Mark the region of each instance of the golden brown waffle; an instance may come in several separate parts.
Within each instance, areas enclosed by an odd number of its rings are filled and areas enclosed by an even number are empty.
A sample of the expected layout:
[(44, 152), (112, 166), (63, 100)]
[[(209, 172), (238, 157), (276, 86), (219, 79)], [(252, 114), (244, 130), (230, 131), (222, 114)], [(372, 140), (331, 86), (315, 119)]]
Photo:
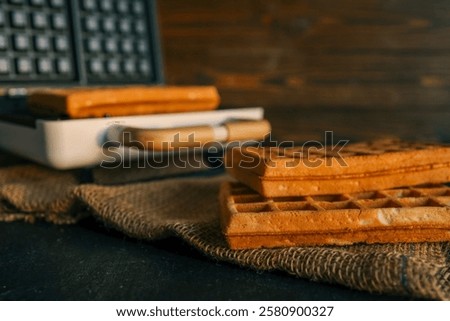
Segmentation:
[(429, 183), (442, 183), (450, 181), (450, 147), (444, 145), (413, 143), (404, 142), (393, 140), (377, 140), (379, 141), (351, 144), (344, 146), (342, 150), (322, 147), (294, 147), (284, 148), (254, 147), (234, 148), (227, 155), (226, 161), (229, 173), (240, 181), (267, 197), (310, 195), (320, 195), (340, 193), (350, 193)]
[(114, 116), (142, 115), (147, 114), (212, 110), (218, 107), (220, 98), (216, 88), (212, 86), (191, 86), (181, 87), (159, 86), (129, 86), (125, 87), (95, 88), (77, 88), (37, 90), (29, 96), (28, 103), (31, 110), (37, 114), (59, 116), (63, 115), (73, 118), (104, 117), (105, 115)]
[(230, 247), (234, 249), (313, 245), (346, 245), (356, 243), (436, 242), (441, 241), (450, 241), (450, 187), (445, 185), (425, 185), (360, 193), (295, 197), (265, 198), (240, 183), (227, 183), (222, 184), (220, 198), (222, 211), (221, 216), (222, 227)]

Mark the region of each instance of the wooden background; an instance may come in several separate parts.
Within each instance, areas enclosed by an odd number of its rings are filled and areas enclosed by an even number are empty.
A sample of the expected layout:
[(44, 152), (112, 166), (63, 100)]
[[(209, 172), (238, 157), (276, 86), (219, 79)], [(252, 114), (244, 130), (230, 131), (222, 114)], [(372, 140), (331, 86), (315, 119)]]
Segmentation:
[(312, 0), (213, 0), (159, 0), (158, 4), (166, 70), (166, 83), (171, 84), (214, 84), (219, 88), (224, 106), (231, 107), (262, 105), (269, 109), (275, 107), (286, 107), (328, 110), (357, 109), (394, 111), (414, 109), (419, 112), (447, 111), (450, 99), (450, 2), (446, 0), (362, 0), (358, 1)]

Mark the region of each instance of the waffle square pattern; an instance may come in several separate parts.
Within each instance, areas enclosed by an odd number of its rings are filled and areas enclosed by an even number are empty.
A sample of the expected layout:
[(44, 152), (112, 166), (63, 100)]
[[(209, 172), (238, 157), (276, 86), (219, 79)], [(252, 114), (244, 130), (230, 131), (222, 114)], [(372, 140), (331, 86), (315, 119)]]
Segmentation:
[(227, 182), (222, 185), (220, 198), (222, 211), (221, 218), (224, 233), (231, 248), (237, 249), (250, 248), (313, 245), (345, 245), (359, 243), (431, 242), (450, 240), (450, 186), (440, 184), (431, 184), (353, 193), (342, 193), (312, 196), (264, 197), (239, 182)]
[(271, 147), (249, 147), (233, 148), (226, 156), (226, 161), (228, 172), (239, 181), (250, 187), (265, 197), (275, 197), (309, 195), (325, 195), (329, 194), (362, 192), (428, 183), (444, 183), (450, 181), (450, 147), (446, 145), (406, 142), (395, 140), (378, 140), (376, 141), (350, 144), (339, 147), (335, 146)]

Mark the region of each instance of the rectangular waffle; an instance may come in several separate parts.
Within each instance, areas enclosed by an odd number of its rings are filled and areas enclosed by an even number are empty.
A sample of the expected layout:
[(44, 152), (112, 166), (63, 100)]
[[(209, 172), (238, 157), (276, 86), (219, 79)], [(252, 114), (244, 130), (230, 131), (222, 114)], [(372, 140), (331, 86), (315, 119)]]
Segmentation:
[(442, 241), (450, 241), (450, 187), (445, 185), (426, 185), (348, 194), (344, 193), (328, 195), (270, 198), (263, 197), (241, 183), (227, 183), (222, 184), (220, 195), (222, 228), (230, 247), (235, 250), (249, 248), (318, 245), (347, 245), (357, 243), (435, 242)]
[(432, 144), (403, 142), (395, 140), (380, 140), (376, 141), (351, 144), (344, 146), (342, 150), (337, 152), (327, 147), (290, 147), (286, 148), (278, 147), (250, 147), (234, 148), (227, 154), (226, 163), (229, 173), (237, 179), (267, 197), (273, 197), (307, 195), (320, 195), (340, 193), (349, 193), (429, 183), (442, 183), (450, 181), (450, 146)]
[(219, 106), (220, 98), (216, 88), (211, 86), (169, 87), (147, 86), (128, 86), (127, 87), (89, 88), (49, 89), (35, 91), (28, 97), (28, 105), (33, 112), (39, 115), (67, 116), (71, 118), (80, 118), (114, 116), (143, 115), (147, 114), (213, 110)]

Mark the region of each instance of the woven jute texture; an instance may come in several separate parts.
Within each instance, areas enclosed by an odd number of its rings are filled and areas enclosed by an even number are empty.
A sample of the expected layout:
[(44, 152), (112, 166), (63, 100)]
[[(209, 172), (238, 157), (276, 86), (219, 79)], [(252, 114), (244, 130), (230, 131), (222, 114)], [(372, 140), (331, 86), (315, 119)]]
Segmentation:
[[(223, 176), (196, 178), (181, 178), (114, 185), (102, 185), (98, 183), (81, 183), (78, 172), (62, 172), (27, 164), (0, 168), (0, 221), (23, 219), (30, 221), (41, 219), (56, 223), (74, 223), (86, 214), (93, 215), (106, 224), (132, 237), (148, 240), (160, 239), (169, 236), (179, 237), (212, 259), (226, 261), (257, 270), (280, 270), (296, 276), (318, 281), (341, 284), (356, 289), (388, 294), (396, 294), (419, 298), (449, 300), (450, 296), (450, 243), (397, 244), (385, 245), (359, 245), (339, 247), (294, 247), (277, 249), (229, 250), (219, 228), (219, 184), (228, 178)], [(126, 183), (126, 171), (110, 171), (115, 183), (120, 182), (121, 174)]]
[(34, 165), (19, 165), (21, 166), (0, 167), (0, 221), (7, 221), (22, 220), (33, 222), (37, 219), (41, 219), (58, 224), (62, 224), (75, 223), (79, 219), (85, 215), (78, 205), (74, 191), (79, 184), (77, 179), (75, 173), (63, 172), (57, 172)]

